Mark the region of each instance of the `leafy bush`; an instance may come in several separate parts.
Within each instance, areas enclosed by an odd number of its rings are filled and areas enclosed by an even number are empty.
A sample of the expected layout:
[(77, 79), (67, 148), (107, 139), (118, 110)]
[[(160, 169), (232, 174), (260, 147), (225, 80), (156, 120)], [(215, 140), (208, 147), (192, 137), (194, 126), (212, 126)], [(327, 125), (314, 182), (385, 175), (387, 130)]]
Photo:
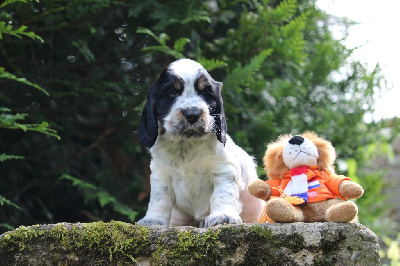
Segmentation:
[[(0, 131), (0, 153), (22, 156), (26, 159), (7, 161), (0, 164), (0, 194), (21, 207), (19, 212), (10, 206), (0, 209), (0, 220), (10, 225), (45, 223), (64, 221), (70, 222), (114, 219), (132, 221), (143, 215), (147, 205), (149, 165), (149, 154), (139, 143), (135, 135), (148, 88), (166, 65), (177, 58), (188, 57), (203, 63), (216, 80), (224, 82), (223, 92), (225, 111), (228, 117), (228, 132), (237, 143), (260, 160), (268, 143), (280, 134), (313, 130), (332, 141), (342, 159), (351, 158), (362, 161), (362, 155), (356, 148), (374, 142), (379, 131), (379, 124), (364, 124), (363, 116), (372, 110), (373, 96), (382, 80), (379, 67), (369, 73), (360, 62), (352, 62), (349, 57), (352, 51), (333, 38), (330, 29), (331, 22), (347, 24), (318, 10), (312, 0), (197, 1), (193, 0), (171, 1), (112, 1), (106, 0), (84, 1), (80, 0), (66, 1), (43, 0), (39, 2), (7, 0), (0, 8), (1, 33), (0, 52), (1, 71), (0, 90), (1, 113), (13, 121), (15, 128), (24, 125), (25, 130), (38, 130), (45, 134), (7, 129)], [(27, 85), (35, 87), (28, 91)]]

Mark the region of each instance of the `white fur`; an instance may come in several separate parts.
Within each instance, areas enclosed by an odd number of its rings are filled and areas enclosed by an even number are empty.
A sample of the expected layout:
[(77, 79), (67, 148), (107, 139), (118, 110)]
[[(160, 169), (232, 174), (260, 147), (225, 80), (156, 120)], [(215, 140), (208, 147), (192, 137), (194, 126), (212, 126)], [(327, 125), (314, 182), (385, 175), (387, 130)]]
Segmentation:
[(186, 93), (188, 92), (190, 93), (194, 93), (194, 83), (200, 70), (205, 70), (203, 66), (197, 62), (190, 59), (180, 59), (170, 64), (169, 69), (172, 72), (184, 80)]
[[(204, 221), (206, 227), (224, 223), (256, 223), (262, 211), (264, 202), (250, 195), (246, 188), (249, 183), (257, 179), (256, 167), (252, 157), (234, 143), (228, 135), (225, 146), (219, 141), (213, 131), (214, 117), (210, 115), (207, 103), (195, 92), (194, 83), (200, 71), (204, 69), (199, 63), (184, 58), (173, 63), (169, 67), (169, 71), (184, 81), (184, 91), (176, 100), (167, 116), (160, 122), (159, 127), (165, 130), (162, 135), (160, 131), (155, 144), (149, 149), (152, 156), (151, 166), (151, 192), (150, 201), (146, 215), (138, 224), (144, 225), (167, 224), (178, 225), (199, 225), (199, 221)], [(200, 119), (192, 125), (187, 124), (180, 110), (191, 107), (199, 108), (203, 111)], [(187, 129), (197, 129), (202, 128), (205, 134), (199, 137), (186, 137), (180, 134), (182, 124)]]
[(284, 148), (283, 153), (283, 160), (286, 166), (291, 169), (300, 166), (313, 166), (317, 165), (317, 160), (319, 156), (317, 148), (314, 143), (310, 140), (304, 137), (304, 142), (299, 145), (295, 144), (287, 143)]

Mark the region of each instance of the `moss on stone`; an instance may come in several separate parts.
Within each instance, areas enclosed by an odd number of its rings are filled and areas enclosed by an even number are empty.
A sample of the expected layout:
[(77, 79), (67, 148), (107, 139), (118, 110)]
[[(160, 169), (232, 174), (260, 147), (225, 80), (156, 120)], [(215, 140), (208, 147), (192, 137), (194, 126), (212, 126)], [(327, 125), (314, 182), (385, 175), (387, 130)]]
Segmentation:
[(214, 261), (220, 257), (218, 246), (220, 244), (219, 235), (219, 231), (209, 229), (207, 232), (200, 234), (193, 230), (185, 231), (170, 231), (161, 235), (160, 236), (157, 244), (157, 248), (152, 255), (152, 262), (156, 265), (166, 264), (167, 262), (172, 261), (177, 264), (181, 264), (185, 265), (195, 263), (202, 263), (202, 265), (206, 265), (210, 262)]
[(38, 225), (26, 227), (22, 226), (15, 230), (0, 236), (0, 264), (9, 265), (147, 265), (300, 265), (324, 265), (353, 263), (360, 260), (379, 264), (379, 257), (377, 253), (379, 248), (376, 236), (366, 228), (359, 225), (318, 223), (312, 224), (297, 223), (293, 224), (264, 224), (222, 225), (207, 229), (188, 227), (160, 226), (148, 227), (113, 221), (108, 223), (100, 222), (84, 224), (74, 224), (62, 223), (54, 225)]
[(38, 229), (39, 225), (35, 225), (27, 227), (25, 226), (20, 226), (15, 230), (4, 234), (2, 241), (0, 241), (0, 249), (10, 251), (17, 250), (21, 251), (26, 249), (26, 243), (31, 241), (44, 234), (44, 232), (39, 230)]
[(147, 254), (151, 243), (148, 237), (150, 228), (119, 222), (112, 221), (108, 223), (99, 222), (84, 224), (69, 225), (61, 223), (49, 228), (45, 226), (32, 226), (26, 227), (22, 226), (15, 230), (4, 234), (0, 242), (0, 256), (4, 253), (13, 251), (20, 252), (26, 249), (35, 249), (35, 242), (46, 242), (49, 250), (53, 254), (57, 254), (61, 255), (66, 250), (73, 252), (76, 257), (87, 256), (94, 260), (103, 261), (107, 259), (111, 262), (118, 261), (129, 262), (135, 262), (136, 258)]

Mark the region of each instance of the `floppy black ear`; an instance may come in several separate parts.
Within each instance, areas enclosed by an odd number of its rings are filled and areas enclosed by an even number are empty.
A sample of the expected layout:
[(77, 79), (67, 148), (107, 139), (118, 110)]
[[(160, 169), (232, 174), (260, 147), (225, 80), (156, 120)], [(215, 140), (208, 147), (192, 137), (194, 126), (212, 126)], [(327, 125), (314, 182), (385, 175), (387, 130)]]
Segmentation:
[(221, 115), (214, 115), (215, 134), (216, 134), (217, 138), (221, 143), (225, 145), (226, 141), (227, 127), (226, 118), (224, 114), (219, 114)]
[(225, 145), (226, 142), (227, 128), (226, 118), (223, 107), (222, 94), (221, 96), (222, 85), (224, 85), (220, 82), (217, 82), (218, 94), (219, 92), (218, 98), (219, 98), (217, 102), (216, 114), (214, 114), (215, 133), (217, 137), (217, 138), (221, 143)]
[(156, 102), (157, 88), (157, 84), (154, 84), (151, 88), (148, 94), (146, 104), (142, 113), (141, 120), (139, 125), (138, 134), (139, 139), (142, 144), (149, 148), (153, 146), (157, 138), (158, 134), (158, 120), (155, 108)]

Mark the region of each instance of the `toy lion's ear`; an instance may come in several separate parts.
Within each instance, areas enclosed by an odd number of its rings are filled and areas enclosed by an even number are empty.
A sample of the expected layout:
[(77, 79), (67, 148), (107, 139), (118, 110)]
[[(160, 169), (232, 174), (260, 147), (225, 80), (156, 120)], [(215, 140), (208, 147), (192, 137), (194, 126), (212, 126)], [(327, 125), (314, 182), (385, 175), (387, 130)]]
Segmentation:
[(283, 135), (278, 138), (278, 141), (268, 144), (266, 152), (263, 158), (264, 168), (266, 172), (269, 179), (281, 179), (282, 177), (289, 169), (283, 162), (283, 150), (285, 145), (291, 136), (289, 135)]
[(318, 161), (318, 166), (322, 169), (330, 172), (333, 173), (335, 172), (334, 167), (333, 165), (336, 159), (336, 154), (335, 149), (331, 143), (327, 140), (320, 138), (316, 133), (312, 132), (305, 132), (302, 136), (309, 139), (316, 145), (318, 152), (319, 156)]

